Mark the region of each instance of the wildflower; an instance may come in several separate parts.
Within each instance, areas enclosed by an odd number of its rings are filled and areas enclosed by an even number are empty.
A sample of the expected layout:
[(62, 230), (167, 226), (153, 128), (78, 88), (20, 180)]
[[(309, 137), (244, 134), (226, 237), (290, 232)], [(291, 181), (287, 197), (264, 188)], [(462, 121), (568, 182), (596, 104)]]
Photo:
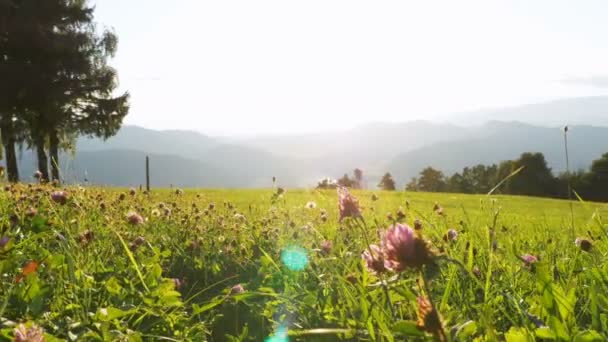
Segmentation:
[(311, 209), (317, 208), (316, 207), (316, 203), (312, 201), (310, 201), (306, 203), (306, 208)]
[(418, 316), (417, 327), (421, 330), (428, 332), (438, 337), (442, 336), (442, 329), (443, 331), (441, 320), (437, 311), (433, 307), (428, 298), (418, 297), (417, 300), (418, 312)]
[(58, 232), (56, 232), (55, 236), (57, 240), (61, 241), (62, 242), (66, 242), (67, 240), (64, 235)]
[(476, 266), (474, 266), (472, 270), (472, 272), (477, 278), (481, 278), (481, 270)]
[(135, 212), (129, 212), (127, 215), (127, 221), (132, 225), (136, 225), (143, 224), (144, 222), (144, 218), (140, 215)]
[(132, 187), (132, 188), (129, 189), (129, 193), (131, 196), (135, 196), (136, 194), (136, 189)]
[(215, 206), (215, 203), (211, 202), (213, 203), (209, 203), (208, 209), (210, 210), (214, 210)]
[(10, 241), (10, 237), (6, 236), (5, 236), (1, 238), (0, 239), (0, 250), (4, 248), (8, 243)]
[(119, 196), (119, 200), (122, 201), (126, 199), (126, 195), (123, 193), (122, 192)]
[(26, 210), (25, 215), (28, 217), (34, 217), (37, 213), (37, 209), (33, 207), (30, 207)]
[(281, 195), (285, 193), (285, 189), (280, 187), (276, 189), (278, 190), (277, 191), (276, 194), (280, 196)]
[(580, 247), (580, 249), (587, 252), (591, 250), (592, 246), (592, 242), (588, 239), (584, 238), (577, 238), (575, 241), (575, 245), (579, 247)]
[(453, 242), (457, 240), (458, 234), (458, 232), (457, 231), (453, 229), (449, 229), (444, 237), (444, 240)]
[(38, 171), (34, 172), (33, 177), (38, 180), (42, 180), (43, 175), (41, 171), (37, 170)]
[(151, 211), (151, 215), (155, 217), (159, 217), (160, 215), (160, 211), (158, 209), (154, 209)]
[(244, 222), (246, 219), (247, 218), (243, 215), (238, 213), (234, 215), (234, 217), (237, 221)]
[(365, 250), (362, 254), (362, 259), (366, 261), (366, 265), (369, 271), (373, 273), (379, 274), (387, 271), (387, 266), (388, 266), (387, 262), (384, 258), (384, 254), (383, 254), (381, 249), (376, 245), (370, 245), (368, 249)]
[(134, 251), (138, 249), (139, 247), (145, 243), (145, 238), (138, 236), (133, 242), (129, 243), (129, 246), (132, 251)]
[(417, 218), (414, 222), (414, 229), (417, 230), (422, 230), (423, 228), (422, 221), (421, 221), (418, 219)]
[(25, 277), (33, 273), (35, 273), (40, 265), (38, 262), (34, 261), (29, 261), (31, 262), (26, 263), (22, 268), (21, 274), (16, 277), (16, 282), (18, 283), (22, 281)]
[(332, 242), (328, 240), (324, 240), (326, 241), (321, 242), (320, 246), (322, 255), (323, 254), (326, 255), (330, 254), (331, 251), (333, 246)]
[(339, 203), (339, 210), (340, 216), (339, 221), (341, 222), (344, 218), (349, 217), (357, 218), (362, 216), (361, 215), (358, 200), (352, 195), (350, 193), (347, 188), (343, 187), (339, 187), (337, 191), (338, 191)]
[(81, 244), (86, 246), (87, 245), (94, 239), (94, 235), (92, 231), (88, 230), (85, 231), (79, 235), (79, 241)]
[(194, 241), (190, 241), (189, 245), (188, 243), (188, 248), (193, 249), (191, 250), (196, 250), (200, 248), (201, 244), (199, 240), (192, 240)]
[(523, 262), (524, 262), (526, 266), (531, 266), (536, 263), (538, 262), (538, 258), (536, 256), (529, 254), (525, 254), (520, 257)]
[(377, 201), (379, 198), (376, 194), (372, 194), (371, 198), (373, 202), (374, 201)]
[(53, 191), (50, 196), (52, 200), (53, 201), (62, 205), (66, 203), (68, 199), (68, 195), (66, 191)]
[(396, 217), (398, 221), (401, 221), (405, 219), (406, 217), (406, 215), (403, 209), (403, 208), (400, 207), (397, 212)]
[(396, 271), (402, 271), (408, 268), (419, 268), (423, 265), (432, 263), (433, 254), (430, 250), (426, 242), (419, 238), (409, 226), (397, 223), (389, 228), (384, 237), (383, 245), (385, 249), (385, 254), (387, 259), (390, 263), (390, 268)]
[(232, 295), (236, 295), (244, 293), (245, 291), (244, 287), (240, 284), (236, 284), (238, 285), (234, 285), (230, 290), (230, 294)]
[(178, 188), (175, 190), (175, 194), (178, 196), (182, 195), (183, 194), (183, 190), (179, 188)]
[(14, 335), (13, 342), (43, 342), (45, 341), (43, 329), (36, 325), (32, 325), (28, 328), (23, 324), (19, 324), (14, 330)]
[(174, 284), (175, 288), (175, 289), (179, 290), (183, 285), (183, 282), (178, 278), (173, 278), (172, 280)]

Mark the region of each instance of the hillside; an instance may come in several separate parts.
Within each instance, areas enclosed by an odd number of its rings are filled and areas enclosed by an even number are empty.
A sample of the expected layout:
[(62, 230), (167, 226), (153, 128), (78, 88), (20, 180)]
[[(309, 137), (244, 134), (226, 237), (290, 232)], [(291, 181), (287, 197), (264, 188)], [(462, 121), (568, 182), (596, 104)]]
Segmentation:
[[(400, 182), (404, 182), (415, 175), (426, 166), (432, 166), (441, 170), (448, 174), (459, 171), (464, 167), (479, 164), (490, 164), (509, 159), (516, 159), (523, 151), (539, 152), (543, 153), (555, 173), (565, 171), (564, 134), (562, 129), (532, 126), (519, 123), (509, 123), (493, 122), (485, 125), (483, 130), (484, 134), (464, 140), (438, 143), (399, 155), (389, 164), (388, 168)], [(587, 168), (593, 160), (598, 158), (604, 153), (608, 151), (608, 127), (574, 126), (569, 129), (569, 143), (570, 165), (572, 169)]]
[[(127, 126), (116, 136), (104, 142), (97, 139), (80, 139), (75, 156), (63, 155), (61, 164), (67, 181), (82, 182), (86, 170), (91, 181), (100, 184), (127, 186), (143, 182), (145, 156), (149, 155), (152, 162), (152, 182), (156, 187), (173, 185), (200, 187), (267, 187), (275, 175), (281, 185), (292, 187), (313, 186), (318, 179), (328, 176), (337, 177), (358, 167), (364, 170), (367, 186), (373, 187), (383, 172), (390, 171), (401, 185), (427, 166), (433, 166), (447, 173), (458, 171), (464, 167), (481, 163), (493, 163), (515, 158), (525, 151), (543, 152), (554, 171), (564, 171), (563, 130), (511, 122), (491, 122), (481, 126), (473, 127), (445, 126), (418, 122), (390, 128), (391, 124), (377, 125), (341, 133), (338, 138), (350, 137), (354, 147), (347, 148), (339, 143), (331, 145), (328, 134), (323, 141), (327, 148), (322, 155), (315, 156), (305, 151), (287, 156), (289, 141), (285, 142), (284, 150), (278, 153), (269, 150), (275, 145), (267, 142), (265, 148), (261, 143), (229, 142), (191, 132), (157, 131)], [(571, 165), (573, 169), (588, 167), (592, 161), (608, 150), (608, 127), (572, 126), (569, 134)], [(29, 177), (34, 172), (35, 160), (30, 151), (23, 151), (20, 162), (22, 175)], [(425, 127), (417, 130), (411, 127)]]
[(580, 97), (559, 99), (546, 102), (521, 105), (502, 108), (492, 108), (460, 113), (453, 113), (445, 116), (446, 121), (467, 125), (472, 125), (494, 120), (503, 121), (519, 121), (534, 125), (545, 126), (585, 125), (608, 126), (608, 96), (590, 96), (588, 97)]

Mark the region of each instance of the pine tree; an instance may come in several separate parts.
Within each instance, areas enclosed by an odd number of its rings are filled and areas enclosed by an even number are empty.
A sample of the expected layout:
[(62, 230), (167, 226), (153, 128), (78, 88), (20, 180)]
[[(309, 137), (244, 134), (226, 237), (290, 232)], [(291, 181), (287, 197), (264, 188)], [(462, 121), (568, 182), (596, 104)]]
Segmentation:
[(385, 173), (380, 182), (377, 186), (384, 190), (393, 191), (396, 189), (396, 185), (394, 180), (389, 172)]

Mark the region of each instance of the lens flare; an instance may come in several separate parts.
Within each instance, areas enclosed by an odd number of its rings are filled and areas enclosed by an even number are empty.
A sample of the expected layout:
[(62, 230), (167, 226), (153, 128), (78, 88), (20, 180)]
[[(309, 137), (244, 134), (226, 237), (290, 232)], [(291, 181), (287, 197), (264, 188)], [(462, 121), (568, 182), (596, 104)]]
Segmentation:
[(288, 342), (289, 340), (287, 332), (287, 328), (284, 326), (280, 326), (277, 330), (273, 336), (268, 337), (265, 341), (266, 342)]
[(281, 252), (281, 260), (285, 266), (289, 269), (293, 271), (300, 271), (304, 269), (308, 263), (308, 258), (306, 250), (304, 248), (297, 246), (290, 246), (286, 248)]

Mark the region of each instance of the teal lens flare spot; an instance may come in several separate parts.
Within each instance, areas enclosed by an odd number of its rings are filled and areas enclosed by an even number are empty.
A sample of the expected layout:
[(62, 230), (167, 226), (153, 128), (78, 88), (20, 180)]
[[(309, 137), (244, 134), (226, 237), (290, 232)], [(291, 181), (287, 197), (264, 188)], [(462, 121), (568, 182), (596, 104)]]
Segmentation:
[(297, 246), (291, 246), (284, 249), (281, 253), (281, 260), (285, 266), (289, 269), (293, 271), (300, 271), (304, 269), (308, 263), (308, 258), (306, 250), (304, 248)]
[(266, 342), (288, 342), (289, 340), (287, 332), (287, 329), (284, 327), (279, 327), (275, 333), (275, 334), (269, 337), (264, 341)]

